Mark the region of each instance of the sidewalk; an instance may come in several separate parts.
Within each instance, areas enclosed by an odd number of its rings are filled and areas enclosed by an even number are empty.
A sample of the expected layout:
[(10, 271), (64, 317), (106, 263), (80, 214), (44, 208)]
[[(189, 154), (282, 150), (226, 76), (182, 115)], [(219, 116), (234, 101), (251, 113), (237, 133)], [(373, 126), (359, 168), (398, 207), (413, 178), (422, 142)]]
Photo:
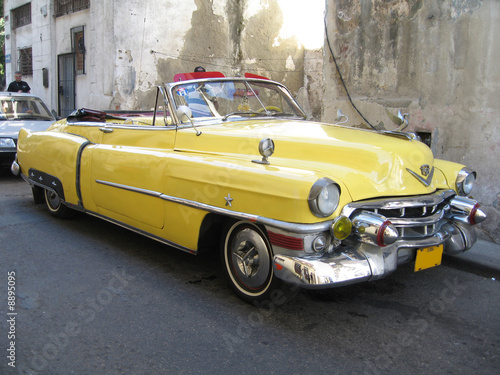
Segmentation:
[(482, 240), (478, 240), (470, 250), (459, 255), (453, 256), (447, 256), (447, 261), (452, 264), (460, 266), (469, 270), (472, 268), (482, 274), (488, 277), (494, 277), (500, 280), (500, 245), (490, 242)]

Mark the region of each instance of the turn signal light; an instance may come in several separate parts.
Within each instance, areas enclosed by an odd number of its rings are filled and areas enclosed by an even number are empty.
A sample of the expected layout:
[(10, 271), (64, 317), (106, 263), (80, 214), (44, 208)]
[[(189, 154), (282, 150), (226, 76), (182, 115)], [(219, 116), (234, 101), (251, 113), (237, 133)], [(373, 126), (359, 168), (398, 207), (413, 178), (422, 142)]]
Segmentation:
[(348, 217), (344, 216), (338, 216), (334, 221), (331, 228), (331, 233), (333, 237), (339, 240), (343, 240), (348, 237), (351, 232), (352, 228), (352, 223), (350, 219)]

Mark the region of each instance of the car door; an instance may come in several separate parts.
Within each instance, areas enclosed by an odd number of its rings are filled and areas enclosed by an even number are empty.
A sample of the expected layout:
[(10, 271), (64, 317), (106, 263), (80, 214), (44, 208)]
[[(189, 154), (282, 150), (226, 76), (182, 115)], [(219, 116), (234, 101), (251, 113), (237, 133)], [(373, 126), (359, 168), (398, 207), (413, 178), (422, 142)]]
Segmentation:
[(159, 194), (164, 190), (167, 178), (165, 174), (169, 153), (173, 152), (173, 148), (175, 137), (175, 127), (155, 126), (119, 125), (108, 124), (99, 128), (102, 133), (101, 142), (93, 148), (91, 156), (91, 186), (92, 198), (98, 214), (146, 231), (153, 231), (163, 228), (165, 219), (164, 202), (159, 198)]

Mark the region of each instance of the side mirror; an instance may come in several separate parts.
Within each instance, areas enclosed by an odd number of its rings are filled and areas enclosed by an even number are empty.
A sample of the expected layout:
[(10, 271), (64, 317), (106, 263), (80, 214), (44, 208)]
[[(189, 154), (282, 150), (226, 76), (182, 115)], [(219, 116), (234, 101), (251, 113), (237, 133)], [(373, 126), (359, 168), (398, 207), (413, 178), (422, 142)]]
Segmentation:
[(184, 122), (186, 121), (191, 122), (192, 113), (191, 109), (187, 106), (186, 105), (182, 105), (177, 109), (176, 113), (180, 121)]
[(192, 113), (191, 109), (187, 106), (183, 105), (180, 105), (176, 111), (176, 113), (178, 117), (181, 122), (188, 121), (189, 121), (195, 130), (196, 132), (197, 137), (203, 133), (197, 129), (194, 124), (191, 118), (192, 117)]

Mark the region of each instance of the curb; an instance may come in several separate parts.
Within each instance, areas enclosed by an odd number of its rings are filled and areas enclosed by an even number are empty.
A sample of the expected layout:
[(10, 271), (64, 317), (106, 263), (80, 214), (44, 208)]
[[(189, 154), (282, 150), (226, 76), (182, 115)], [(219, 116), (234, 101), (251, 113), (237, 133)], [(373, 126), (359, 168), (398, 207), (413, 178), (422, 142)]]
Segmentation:
[(500, 245), (490, 242), (482, 240), (478, 240), (469, 251), (458, 255), (448, 255), (443, 259), (445, 264), (461, 269), (465, 271), (472, 272), (482, 276), (495, 279), (500, 280)]

